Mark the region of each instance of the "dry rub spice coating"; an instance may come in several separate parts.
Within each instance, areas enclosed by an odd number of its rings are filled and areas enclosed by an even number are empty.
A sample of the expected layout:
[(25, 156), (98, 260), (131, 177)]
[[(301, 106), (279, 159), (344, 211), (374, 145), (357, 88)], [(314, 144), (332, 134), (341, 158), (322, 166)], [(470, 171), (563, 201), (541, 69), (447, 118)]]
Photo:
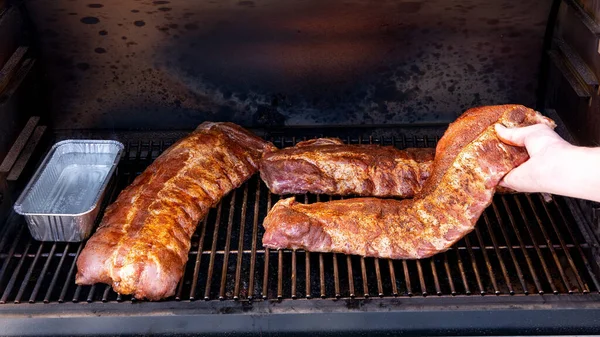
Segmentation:
[(498, 139), (494, 130), (494, 123), (501, 123), (508, 127), (526, 126), (541, 122), (554, 127), (554, 122), (535, 111), (519, 105), (502, 105), (481, 107), (468, 110), (450, 126), (438, 143), (430, 177), (414, 199), (401, 201), (389, 199), (367, 198), (358, 198), (310, 204), (297, 203), (292, 197), (278, 201), (264, 220), (263, 245), (270, 248), (282, 248), (303, 249), (315, 252), (333, 252), (383, 258), (404, 259), (414, 259), (425, 258), (446, 250), (472, 230), (481, 214), (490, 204), (498, 183), (508, 172), (528, 159), (526, 149), (505, 144)]

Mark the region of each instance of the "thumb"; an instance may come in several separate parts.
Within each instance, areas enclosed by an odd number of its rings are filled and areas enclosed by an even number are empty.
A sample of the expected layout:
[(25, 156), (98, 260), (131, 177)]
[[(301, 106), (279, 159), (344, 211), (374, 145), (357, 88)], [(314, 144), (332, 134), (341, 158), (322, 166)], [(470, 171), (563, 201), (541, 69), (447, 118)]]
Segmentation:
[(531, 126), (526, 127), (508, 128), (501, 124), (495, 124), (495, 130), (497, 135), (501, 141), (510, 145), (517, 146), (525, 146), (525, 141), (530, 134), (540, 131), (536, 124)]

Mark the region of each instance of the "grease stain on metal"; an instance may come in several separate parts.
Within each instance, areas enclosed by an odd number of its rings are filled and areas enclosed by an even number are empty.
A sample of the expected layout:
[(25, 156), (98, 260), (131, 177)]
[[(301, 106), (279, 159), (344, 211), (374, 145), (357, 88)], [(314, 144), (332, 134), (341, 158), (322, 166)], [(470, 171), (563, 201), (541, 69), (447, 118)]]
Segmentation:
[(96, 24), (100, 22), (100, 20), (96, 17), (83, 17), (80, 21), (85, 24)]

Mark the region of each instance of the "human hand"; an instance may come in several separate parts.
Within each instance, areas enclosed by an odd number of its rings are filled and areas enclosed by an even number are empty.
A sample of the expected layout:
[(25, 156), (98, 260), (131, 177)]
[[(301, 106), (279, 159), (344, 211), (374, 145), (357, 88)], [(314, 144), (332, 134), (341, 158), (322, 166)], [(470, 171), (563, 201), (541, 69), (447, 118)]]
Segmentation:
[(560, 163), (564, 153), (568, 152), (573, 146), (564, 140), (548, 126), (543, 124), (537, 124), (520, 128), (507, 128), (500, 124), (496, 124), (495, 127), (496, 132), (501, 141), (511, 145), (526, 147), (530, 159), (525, 162), (508, 173), (500, 183), (500, 185), (520, 192), (546, 192), (553, 193), (553, 183), (565, 173), (560, 171)]

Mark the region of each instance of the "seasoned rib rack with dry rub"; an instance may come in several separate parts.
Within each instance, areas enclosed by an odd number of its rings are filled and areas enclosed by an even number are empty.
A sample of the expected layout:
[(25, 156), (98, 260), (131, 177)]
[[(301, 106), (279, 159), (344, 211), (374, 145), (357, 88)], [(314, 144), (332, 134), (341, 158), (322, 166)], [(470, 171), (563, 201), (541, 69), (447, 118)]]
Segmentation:
[[(435, 148), (410, 148), (400, 150), (392, 146), (368, 145), (347, 145), (339, 138), (319, 138), (300, 142), (295, 146), (265, 153), (260, 163), (260, 172), (261, 178), (273, 193), (281, 195), (309, 193), (348, 196), (361, 196), (411, 198), (420, 191), (430, 175), (435, 154)], [(498, 186), (495, 192), (504, 194), (515, 193), (512, 190)]]
[(296, 146), (265, 153), (260, 165), (260, 176), (274, 194), (298, 194), (309, 193), (339, 195), (352, 195), (386, 197), (413, 197), (421, 188), (429, 175), (434, 156), (434, 150), (429, 148), (415, 148), (400, 150), (390, 146), (368, 145), (346, 145), (339, 139), (322, 138), (300, 142)]
[(99, 228), (86, 245), (78, 259), (76, 284), (108, 283), (112, 285), (114, 290), (122, 294), (134, 294), (135, 298), (156, 300), (173, 295), (187, 261), (191, 238), (199, 221), (206, 216), (210, 208), (217, 204), (226, 193), (239, 186), (258, 170), (258, 162), (264, 150), (274, 146), (234, 124), (205, 122), (199, 126), (195, 132), (177, 142), (157, 158), (131, 185), (121, 192), (116, 201), (108, 207)]
[(263, 245), (270, 248), (297, 248), (318, 252), (334, 252), (384, 258), (403, 259), (415, 259), (428, 257), (445, 250), (473, 229), (477, 220), (485, 208), (490, 204), (498, 183), (506, 173), (527, 160), (528, 156), (524, 148), (507, 145), (498, 139), (494, 130), (494, 123), (501, 123), (508, 127), (516, 127), (542, 123), (553, 126), (554, 122), (535, 111), (519, 105), (503, 105), (470, 109), (452, 124), (438, 143), (432, 171), (421, 192), (412, 200), (390, 200), (371, 198), (360, 198), (311, 204), (299, 204), (292, 198), (280, 200), (272, 209), (264, 220), (265, 233), (263, 237)]

